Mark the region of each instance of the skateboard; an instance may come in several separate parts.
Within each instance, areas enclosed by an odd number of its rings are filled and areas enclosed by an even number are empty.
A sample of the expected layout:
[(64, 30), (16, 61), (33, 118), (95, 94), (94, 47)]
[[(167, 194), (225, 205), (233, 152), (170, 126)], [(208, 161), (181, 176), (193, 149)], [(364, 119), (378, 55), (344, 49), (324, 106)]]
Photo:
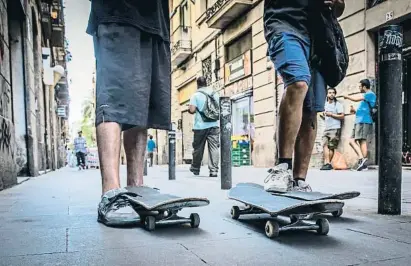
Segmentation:
[(147, 231), (154, 231), (157, 225), (161, 225), (190, 224), (193, 229), (199, 227), (200, 221), (200, 216), (196, 213), (192, 213), (189, 218), (181, 217), (176, 214), (182, 209), (189, 207), (199, 207), (209, 205), (209, 200), (205, 198), (191, 197), (180, 197), (172, 195), (160, 193), (158, 189), (143, 186), (139, 187), (126, 187), (127, 193), (124, 195), (129, 201), (133, 209), (139, 214), (141, 223), (142, 223)]
[(309, 201), (295, 199), (276, 195), (266, 192), (262, 186), (250, 183), (246, 184), (243, 183), (236, 186), (229, 191), (228, 198), (234, 200), (244, 203), (247, 206), (241, 210), (239, 206), (233, 206), (231, 210), (231, 217), (236, 220), (242, 215), (255, 214), (269, 214), (270, 216), (267, 220), (265, 226), (265, 233), (268, 238), (274, 238), (278, 236), (280, 232), (294, 230), (303, 230), (305, 231), (314, 230), (321, 235), (327, 235), (329, 231), (329, 223), (327, 219), (323, 218), (317, 219), (314, 224), (310, 219), (313, 213), (331, 212), (342, 208), (344, 204), (342, 200), (332, 199)]
[[(271, 194), (284, 197), (302, 200), (307, 201), (328, 200), (329, 199), (346, 200), (351, 199), (358, 197), (361, 193), (357, 191), (352, 191), (340, 193), (332, 194), (323, 193), (319, 192), (308, 192), (294, 191), (290, 191), (292, 192), (287, 192), (283, 193), (279, 192), (270, 192)], [(339, 209), (332, 212), (330, 213), (335, 217), (340, 217), (343, 213), (343, 208)], [(243, 183), (239, 185), (252, 185), (259, 188), (263, 189), (263, 186), (257, 184), (249, 183)]]

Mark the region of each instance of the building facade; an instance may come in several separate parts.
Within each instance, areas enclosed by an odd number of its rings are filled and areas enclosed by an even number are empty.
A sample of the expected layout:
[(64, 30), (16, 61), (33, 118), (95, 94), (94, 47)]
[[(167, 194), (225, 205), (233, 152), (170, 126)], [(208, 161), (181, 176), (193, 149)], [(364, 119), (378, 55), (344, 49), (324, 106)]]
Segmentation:
[(64, 16), (61, 0), (0, 0), (0, 165), (0, 190), (16, 184), (18, 176), (36, 176), (49, 170), (55, 170), (65, 165), (65, 156), (64, 147), (66, 139), (69, 98), (65, 69), (67, 51), (64, 38)]
[[(277, 74), (272, 63), (266, 55), (267, 47), (263, 29), (263, 12), (264, 0), (170, 0), (172, 71), (172, 119), (177, 131), (177, 163), (187, 163), (191, 161), (192, 145), (192, 117), (187, 110), (188, 101), (196, 89), (195, 78), (201, 75), (206, 77), (210, 85), (222, 95), (230, 96), (232, 100), (232, 124), (233, 138), (242, 137), (251, 140), (251, 163), (258, 167), (270, 167), (275, 163), (277, 151), (276, 133), (278, 107), (284, 88), (281, 78)], [(341, 140), (338, 149), (344, 156), (349, 166), (353, 166), (358, 160), (349, 145), (349, 141), (354, 123), (354, 116), (349, 113), (350, 105), (356, 106), (356, 104), (342, 99), (342, 94), (359, 94), (358, 83), (361, 79), (370, 78), (378, 98), (377, 39), (378, 28), (386, 24), (395, 23), (404, 25), (404, 73), (398, 73), (404, 76), (404, 143), (411, 145), (411, 119), (408, 114), (411, 110), (411, 94), (407, 90), (411, 84), (411, 75), (407, 74), (407, 69), (411, 69), (411, 48), (411, 33), (408, 18), (411, 12), (409, 0), (345, 0), (346, 6), (344, 14), (339, 18), (346, 40), (350, 57), (350, 63), (346, 77), (337, 88), (339, 99), (344, 106), (346, 115), (343, 125)], [(322, 136), (324, 128), (323, 120), (318, 117), (318, 132), (311, 162), (312, 167), (322, 166), (323, 159)], [(167, 133), (159, 130), (155, 135), (159, 146), (158, 163), (167, 164)], [(376, 163), (377, 149), (377, 135), (375, 132), (369, 142), (369, 158), (372, 163)], [(207, 161), (206, 153), (203, 161)]]

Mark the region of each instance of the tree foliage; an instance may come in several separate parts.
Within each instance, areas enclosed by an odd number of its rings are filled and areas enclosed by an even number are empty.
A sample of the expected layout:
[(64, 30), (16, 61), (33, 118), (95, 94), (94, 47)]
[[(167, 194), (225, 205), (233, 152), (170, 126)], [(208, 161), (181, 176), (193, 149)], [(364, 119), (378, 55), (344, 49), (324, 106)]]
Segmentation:
[(82, 116), (81, 125), (80, 127), (84, 137), (86, 138), (88, 147), (96, 147), (96, 139), (95, 118), (95, 110), (94, 103), (91, 99), (87, 99), (83, 101), (82, 106)]

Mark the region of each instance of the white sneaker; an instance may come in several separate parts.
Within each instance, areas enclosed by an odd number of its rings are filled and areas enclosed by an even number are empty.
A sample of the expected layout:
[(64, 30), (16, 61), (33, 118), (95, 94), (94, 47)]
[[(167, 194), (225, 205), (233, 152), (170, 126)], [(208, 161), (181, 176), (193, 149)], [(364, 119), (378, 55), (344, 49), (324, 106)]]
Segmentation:
[(268, 171), (269, 175), (265, 178), (264, 183), (264, 188), (266, 191), (273, 192), (286, 192), (291, 190), (293, 186), (292, 171), (288, 169), (288, 165), (286, 163), (282, 163), (272, 168)]
[(294, 184), (296, 185), (292, 187), (292, 191), (311, 192), (312, 192), (312, 189), (308, 183), (304, 181), (300, 180), (299, 180)]

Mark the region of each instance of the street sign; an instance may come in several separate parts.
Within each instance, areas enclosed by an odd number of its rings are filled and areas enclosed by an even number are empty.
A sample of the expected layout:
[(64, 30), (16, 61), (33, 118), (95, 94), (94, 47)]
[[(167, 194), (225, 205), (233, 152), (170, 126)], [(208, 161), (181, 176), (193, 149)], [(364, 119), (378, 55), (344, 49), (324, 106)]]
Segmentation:
[(57, 109), (57, 115), (60, 117), (66, 117), (66, 106), (59, 106)]

